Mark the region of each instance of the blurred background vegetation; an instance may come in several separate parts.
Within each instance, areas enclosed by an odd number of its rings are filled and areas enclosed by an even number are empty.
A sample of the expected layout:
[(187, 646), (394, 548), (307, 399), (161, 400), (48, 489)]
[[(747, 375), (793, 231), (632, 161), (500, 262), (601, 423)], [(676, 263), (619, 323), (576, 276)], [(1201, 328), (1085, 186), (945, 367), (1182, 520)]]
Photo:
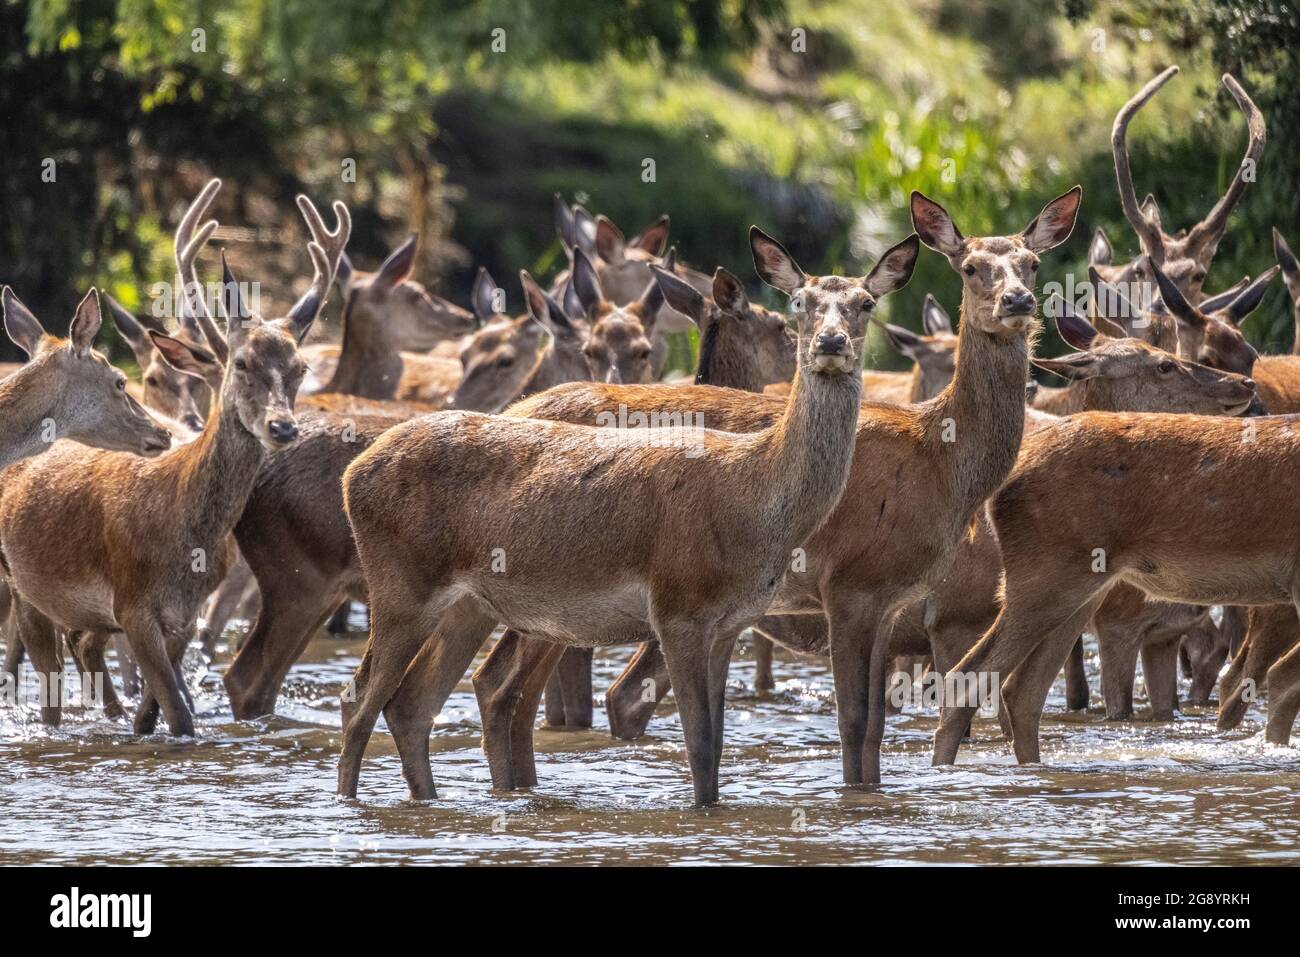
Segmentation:
[[(1119, 210), (1108, 141), (1114, 113), (1141, 84), (1170, 62), (1184, 68), (1135, 121), (1130, 135), (1138, 192), (1154, 191), (1169, 229), (1192, 225), (1229, 183), (1246, 145), (1244, 124), (1217, 79), (1234, 71), (1266, 114), (1270, 140), (1259, 174), (1232, 222), (1205, 288), (1211, 291), (1272, 265), (1270, 226), (1300, 242), (1298, 179), (1300, 17), (1292, 0), (570, 0), (0, 0), (0, 97), (4, 170), (0, 185), (0, 275), (53, 329), (65, 326), (81, 290), (96, 283), (143, 312), (152, 283), (171, 280), (170, 234), (188, 198), (214, 173), (227, 181), (214, 213), (224, 224), (214, 243), (229, 249), (242, 279), (262, 282), (265, 312), (285, 306), (310, 279), (302, 229), (291, 202), (295, 191), (350, 204), (354, 218), (353, 259), (369, 269), (411, 229), (423, 236), (417, 278), (464, 305), (475, 268), (486, 264), (520, 306), (512, 278), (521, 266), (544, 276), (564, 262), (551, 222), (554, 191), (608, 215), (630, 235), (664, 211), (672, 214), (672, 240), (687, 261), (706, 269), (722, 263), (752, 281), (745, 230), (754, 221), (784, 241), (808, 271), (858, 272), (909, 230), (905, 200), (914, 187), (944, 202), (967, 235), (1018, 230), (1052, 197), (1079, 181), (1086, 191), (1081, 223), (1067, 249), (1051, 254), (1042, 279), (1084, 278), (1088, 240), (1099, 225), (1126, 259), (1138, 247)], [(916, 327), (922, 295), (932, 290), (955, 316), (960, 283), (939, 256), (926, 253), (911, 286), (890, 301), (891, 320)], [(1264, 348), (1282, 352), (1291, 341), (1289, 304), (1279, 282), (1246, 330)], [(877, 341), (868, 361), (895, 366), (901, 361)], [(642, 181), (646, 158), (655, 160), (655, 182)], [(355, 183), (342, 175), (346, 159), (355, 160)]]

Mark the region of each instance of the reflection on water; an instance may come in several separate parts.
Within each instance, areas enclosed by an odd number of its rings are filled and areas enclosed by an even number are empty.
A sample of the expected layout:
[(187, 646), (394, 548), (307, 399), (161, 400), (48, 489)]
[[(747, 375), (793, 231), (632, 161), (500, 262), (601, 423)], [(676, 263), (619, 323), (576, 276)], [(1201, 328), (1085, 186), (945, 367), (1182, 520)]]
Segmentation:
[[(1211, 711), (1196, 711), (1171, 724), (1106, 723), (1099, 712), (1063, 717), (1059, 685), (1043, 724), (1043, 766), (1017, 767), (993, 720), (980, 720), (957, 768), (931, 769), (929, 750), (935, 714), (900, 715), (889, 721), (882, 789), (856, 792), (841, 787), (830, 674), (823, 661), (780, 661), (777, 693), (756, 699), (747, 655), (733, 664), (723, 775), (723, 806), (701, 812), (688, 809), (691, 792), (678, 723), (669, 698), (646, 739), (630, 744), (609, 738), (600, 709), (592, 732), (537, 732), (539, 787), (529, 794), (493, 793), (480, 747), (477, 704), (466, 681), (438, 719), (432, 740), (439, 800), (421, 805), (407, 802), (395, 749), (381, 726), (366, 757), (359, 802), (341, 802), (332, 795), (339, 738), (338, 694), (356, 666), (364, 642), (320, 635), (290, 676), (277, 716), (256, 722), (233, 722), (218, 679), (228, 655), (207, 671), (195, 665), (198, 741), (174, 742), (161, 735), (138, 739), (97, 712), (70, 711), (57, 731), (41, 726), (34, 709), (0, 708), (0, 863), (593, 863), (942, 863), (1097, 862), (1246, 864), (1299, 862), (1300, 750), (1263, 744), (1262, 711), (1254, 707), (1240, 732), (1218, 735)], [(597, 656), (597, 688), (608, 686), (629, 655), (624, 651)]]

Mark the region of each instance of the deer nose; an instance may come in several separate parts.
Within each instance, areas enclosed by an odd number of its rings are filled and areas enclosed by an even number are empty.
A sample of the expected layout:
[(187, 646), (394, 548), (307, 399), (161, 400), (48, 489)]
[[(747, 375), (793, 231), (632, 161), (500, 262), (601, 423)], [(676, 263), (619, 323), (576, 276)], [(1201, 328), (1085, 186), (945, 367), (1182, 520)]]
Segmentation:
[(276, 419), (268, 422), (268, 431), (273, 440), (280, 443), (288, 443), (298, 436), (298, 425), (292, 420)]
[(189, 413), (182, 418), (182, 424), (196, 432), (202, 431), (204, 424), (202, 418), (196, 413)]
[(816, 338), (816, 343), (818, 351), (833, 354), (838, 353), (845, 349), (848, 341), (847, 336), (842, 333), (830, 333), (822, 332)]
[(1032, 311), (1035, 306), (1035, 298), (1033, 294), (1027, 291), (1009, 291), (1002, 296), (1002, 306), (1007, 313), (1018, 314)]

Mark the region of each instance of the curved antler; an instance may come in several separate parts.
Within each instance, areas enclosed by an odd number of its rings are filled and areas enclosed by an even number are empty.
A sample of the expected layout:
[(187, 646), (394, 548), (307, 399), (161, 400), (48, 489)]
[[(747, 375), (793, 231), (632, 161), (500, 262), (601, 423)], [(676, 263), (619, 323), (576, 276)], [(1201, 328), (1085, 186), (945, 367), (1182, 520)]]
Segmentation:
[(347, 206), (338, 200), (332, 205), (337, 224), (333, 231), (327, 230), (319, 213), (309, 198), (300, 194), (296, 199), (313, 240), (308, 246), (315, 270), (311, 286), (291, 309), (287, 315), (295, 327), (300, 342), (322, 310), (329, 290), (333, 284), (339, 263), (350, 236), (351, 222)]
[(212, 178), (191, 203), (177, 227), (174, 239), (174, 253), (180, 290), (180, 320), (182, 326), (200, 332), (219, 360), (224, 362), (228, 355), (225, 339), (221, 334), (206, 307), (206, 299), (197, 278), (195, 264), (198, 255), (218, 227), (216, 219), (206, 221), (196, 232), (196, 226), (206, 212), (222, 185), (220, 178)]
[(1145, 85), (1118, 113), (1112, 128), (1111, 142), (1121, 203), (1126, 218), (1137, 234), (1143, 250), (1158, 263), (1163, 262), (1164, 237), (1161, 228), (1151, 221), (1139, 205), (1133, 183), (1131, 167), (1126, 140), (1127, 128), (1132, 119), (1146, 102), (1180, 70), (1177, 66), (1171, 66)]
[(1192, 229), (1189, 238), (1193, 243), (1218, 242), (1226, 228), (1228, 217), (1241, 200), (1247, 185), (1247, 168), (1253, 174), (1262, 155), (1266, 139), (1266, 125), (1262, 114), (1250, 97), (1232, 75), (1225, 73), (1222, 78), (1223, 83), (1236, 102), (1246, 121), (1249, 137), (1246, 152), (1228, 189), (1203, 220)]

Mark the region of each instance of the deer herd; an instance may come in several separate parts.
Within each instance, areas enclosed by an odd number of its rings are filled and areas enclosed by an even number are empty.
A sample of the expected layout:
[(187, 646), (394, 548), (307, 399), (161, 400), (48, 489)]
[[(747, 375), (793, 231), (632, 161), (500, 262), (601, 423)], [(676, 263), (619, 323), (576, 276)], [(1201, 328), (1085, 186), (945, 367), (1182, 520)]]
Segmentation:
[[(728, 669), (738, 637), (751, 633), (759, 690), (773, 688), (772, 644), (831, 661), (845, 784), (878, 784), (891, 694), (914, 661), (943, 677), (934, 763), (953, 764), (979, 705), (979, 677), (997, 691), (998, 717), (1019, 762), (1039, 761), (1039, 722), (1052, 684), (1065, 667), (1067, 708), (1088, 707), (1081, 633), (1096, 635), (1107, 718), (1130, 719), (1139, 657), (1154, 720), (1173, 719), (1180, 667), (1191, 680), (1191, 703), (1206, 705), (1217, 680), (1220, 729), (1237, 727), (1256, 692), (1268, 691), (1266, 741), (1287, 744), (1300, 704), (1300, 507), (1289, 493), (1300, 462), (1300, 356), (1257, 355), (1240, 330), (1280, 269), (1296, 308), (1296, 351), (1300, 353), (1300, 264), (1275, 229), (1276, 267), (1212, 296), (1203, 289), (1215, 252), (1265, 146), (1264, 118), (1232, 75), (1222, 80), (1246, 120), (1250, 144), (1230, 187), (1199, 224), (1167, 234), (1153, 196), (1137, 201), (1126, 141), (1131, 118), (1178, 70), (1173, 66), (1147, 84), (1117, 115), (1111, 138), (1122, 209), (1137, 238), (1135, 258), (1121, 263), (1100, 229), (1091, 243), (1088, 297), (1039, 299), (1041, 259), (1072, 236), (1083, 196), (1079, 186), (1052, 200), (1020, 231), (968, 237), (940, 204), (914, 191), (909, 234), (859, 277), (808, 274), (778, 241), (754, 226), (748, 237), (758, 277), (790, 302), (786, 314), (751, 303), (743, 281), (721, 266), (709, 277), (676, 260), (666, 215), (629, 240), (609, 220), (557, 199), (556, 219), (567, 267), (547, 286), (521, 270), (524, 311), (511, 317), (503, 290), (481, 269), (466, 310), (413, 282), (414, 235), (369, 274), (348, 260), (349, 210), (335, 202), (332, 226), (301, 196), (312, 283), (283, 318), (256, 316), (224, 259), (216, 296), (204, 295), (197, 259), (219, 226), (206, 216), (222, 184), (213, 179), (192, 202), (174, 235), (180, 321), (170, 331), (90, 289), (63, 339), (53, 337), (5, 286), (4, 329), (29, 358), (0, 381), (0, 630), (6, 643), (5, 681), (16, 688), (25, 655), (42, 677), (63, 675), (65, 650), (81, 674), (101, 677), (105, 714), (126, 717), (104, 659), (111, 641), (125, 694), (138, 695), (134, 732), (196, 733), (182, 655), (196, 638), (210, 652), (231, 620), (252, 621), (222, 679), (236, 720), (273, 714), (281, 685), (314, 634), (349, 601), (369, 606), (371, 637), (343, 700), (338, 793), (355, 797), (366, 745), (382, 713), (414, 799), (436, 796), (428, 743), (434, 719), (490, 636), (504, 629), (473, 676), (491, 781), (500, 790), (537, 784), (532, 732), (542, 704), (548, 726), (590, 727), (594, 648), (639, 645), (604, 700), (613, 735), (638, 738), (672, 688), (698, 806), (718, 801)], [(959, 325), (927, 294), (919, 334), (876, 317), (881, 300), (908, 284), (923, 246), (945, 258), (962, 283)], [(669, 332), (699, 329), (699, 364), (693, 380), (662, 382)], [(93, 349), (105, 308), (141, 369), (138, 387)], [(869, 325), (915, 365), (911, 373), (862, 372)], [(340, 344), (306, 343), (332, 289), (343, 300)], [(1033, 355), (1042, 311), (1074, 351), (1054, 359)], [(63, 701), (47, 695), (40, 719), (57, 725)], [(1035, 385), (1031, 365), (1066, 380), (1062, 388)], [(657, 428), (607, 428), (632, 411)], [(682, 421), (704, 424), (685, 442)]]

